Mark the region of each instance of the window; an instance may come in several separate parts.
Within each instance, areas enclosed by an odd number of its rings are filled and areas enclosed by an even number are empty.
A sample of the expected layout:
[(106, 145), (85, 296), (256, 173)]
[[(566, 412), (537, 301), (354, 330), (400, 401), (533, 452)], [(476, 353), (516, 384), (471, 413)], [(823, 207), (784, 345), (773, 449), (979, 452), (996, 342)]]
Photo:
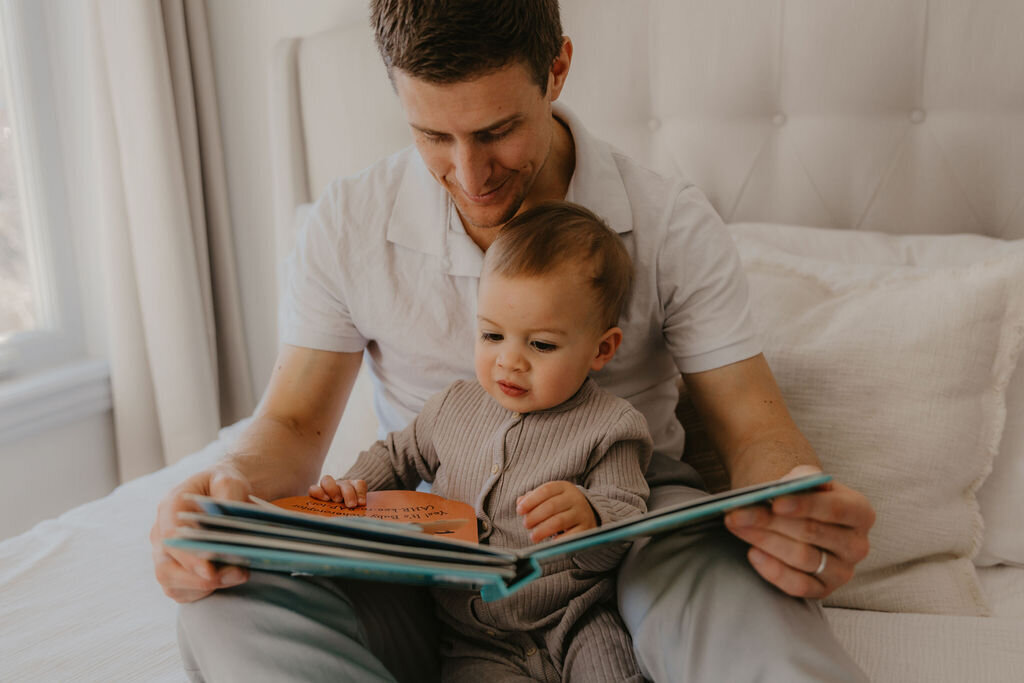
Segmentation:
[(83, 337), (67, 214), (63, 166), (60, 152), (43, 3), (6, 0), (0, 4), (0, 379), (28, 374), (84, 355)]
[(10, 88), (5, 54), (0, 51), (0, 83), (4, 84), (0, 92), (0, 339), (5, 340), (17, 333), (36, 329), (36, 314), (28, 251), (23, 224), (16, 146), (12, 118)]

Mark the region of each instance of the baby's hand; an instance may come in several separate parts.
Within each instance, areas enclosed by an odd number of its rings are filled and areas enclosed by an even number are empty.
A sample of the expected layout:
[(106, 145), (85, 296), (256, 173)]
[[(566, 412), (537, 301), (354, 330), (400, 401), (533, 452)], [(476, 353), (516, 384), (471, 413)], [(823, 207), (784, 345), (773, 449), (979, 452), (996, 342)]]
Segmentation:
[(365, 481), (360, 479), (349, 480), (345, 479), (337, 480), (328, 475), (324, 475), (319, 484), (310, 486), (309, 495), (314, 498), (325, 501), (342, 502), (349, 508), (366, 505), (367, 486)]
[(535, 543), (560, 533), (575, 533), (597, 527), (595, 514), (588, 500), (577, 486), (567, 481), (552, 481), (544, 484), (518, 498), (516, 508), (517, 513), (524, 517), (524, 526), (531, 531), (530, 540)]

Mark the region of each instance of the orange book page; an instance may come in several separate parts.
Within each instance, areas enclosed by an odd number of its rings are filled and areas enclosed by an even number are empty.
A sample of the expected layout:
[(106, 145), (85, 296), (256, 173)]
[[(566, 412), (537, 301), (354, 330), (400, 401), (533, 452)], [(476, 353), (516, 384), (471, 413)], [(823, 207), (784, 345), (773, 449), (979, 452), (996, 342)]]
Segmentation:
[(473, 543), (478, 543), (476, 519), (474, 508), (468, 504), (425, 492), (400, 490), (368, 492), (366, 505), (349, 509), (342, 503), (323, 501), (307, 496), (296, 496), (273, 500), (273, 504), (285, 509), (322, 516), (366, 516), (389, 521), (412, 523), (420, 525), (425, 533), (440, 535)]

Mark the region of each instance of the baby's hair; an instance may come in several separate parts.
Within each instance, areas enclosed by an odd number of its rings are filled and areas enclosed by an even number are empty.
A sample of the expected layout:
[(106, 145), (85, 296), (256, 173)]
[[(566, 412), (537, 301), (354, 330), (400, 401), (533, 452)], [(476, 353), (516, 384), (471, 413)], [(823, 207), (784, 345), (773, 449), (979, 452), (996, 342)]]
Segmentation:
[(603, 220), (587, 209), (571, 202), (560, 201), (545, 203), (524, 211), (502, 227), (496, 239), (486, 251), (483, 273), (512, 277), (546, 275), (568, 265), (577, 267), (590, 284), (598, 305), (599, 321), (605, 330), (617, 325), (628, 298), (633, 278), (633, 269), (630, 257), (620, 238)]

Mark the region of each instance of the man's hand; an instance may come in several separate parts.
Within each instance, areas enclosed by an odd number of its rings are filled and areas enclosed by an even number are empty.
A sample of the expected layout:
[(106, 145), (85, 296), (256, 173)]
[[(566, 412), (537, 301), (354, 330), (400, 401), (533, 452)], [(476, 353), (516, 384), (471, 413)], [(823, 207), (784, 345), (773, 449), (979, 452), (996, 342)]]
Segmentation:
[(531, 531), (530, 538), (532, 542), (536, 543), (559, 533), (573, 533), (595, 528), (598, 524), (593, 510), (586, 497), (577, 486), (567, 481), (552, 481), (540, 486), (517, 499), (516, 512), (524, 518), (524, 526)]
[(189, 553), (163, 546), (163, 540), (174, 535), (175, 529), (183, 524), (178, 518), (178, 511), (198, 511), (196, 504), (186, 498), (184, 494), (191, 493), (230, 500), (247, 501), (251, 490), (248, 480), (237, 470), (227, 465), (221, 464), (194, 475), (169, 492), (160, 503), (156, 520), (150, 533), (155, 574), (158, 581), (166, 594), (177, 602), (185, 603), (201, 599), (217, 589), (238, 585), (248, 580), (248, 572), (241, 568), (228, 566), (217, 569), (212, 563)]
[(366, 505), (367, 487), (365, 480), (359, 479), (345, 479), (337, 480), (329, 475), (324, 475), (319, 484), (309, 486), (309, 495), (319, 500), (343, 503), (349, 508)]
[[(748, 551), (748, 560), (762, 577), (789, 595), (807, 598), (824, 598), (853, 577), (855, 565), (866, 557), (869, 551), (868, 532), (876, 520), (874, 510), (863, 495), (833, 480), (815, 491), (784, 496), (774, 499), (771, 506), (753, 506), (732, 511), (725, 518), (726, 527), (735, 535), (753, 546)], [(817, 467), (803, 465), (794, 468), (785, 478), (795, 477), (820, 471)]]

